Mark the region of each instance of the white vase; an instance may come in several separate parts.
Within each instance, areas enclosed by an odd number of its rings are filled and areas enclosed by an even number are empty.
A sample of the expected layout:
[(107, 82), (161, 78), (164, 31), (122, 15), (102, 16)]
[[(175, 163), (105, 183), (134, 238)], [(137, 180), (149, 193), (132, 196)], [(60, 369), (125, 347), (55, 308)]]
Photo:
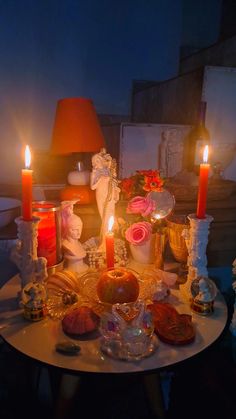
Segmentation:
[(150, 239), (142, 244), (140, 245), (135, 245), (130, 243), (130, 249), (132, 257), (135, 261), (139, 263), (146, 264), (154, 263), (155, 259), (155, 241), (156, 235), (152, 234)]

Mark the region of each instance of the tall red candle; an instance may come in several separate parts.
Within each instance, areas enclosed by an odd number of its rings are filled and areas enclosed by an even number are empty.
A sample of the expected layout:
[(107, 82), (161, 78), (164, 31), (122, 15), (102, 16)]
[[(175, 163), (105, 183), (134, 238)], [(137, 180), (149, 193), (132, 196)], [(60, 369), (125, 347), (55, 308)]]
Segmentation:
[(26, 221), (30, 221), (32, 218), (32, 175), (33, 171), (30, 169), (31, 159), (31, 155), (30, 150), (28, 144), (25, 149), (25, 169), (22, 169), (22, 212), (23, 220)]
[(106, 242), (106, 254), (107, 268), (113, 268), (114, 266), (114, 232), (113, 234), (112, 229), (114, 222), (114, 218), (112, 215), (109, 219), (108, 224), (108, 231), (106, 234), (105, 240)]
[(203, 162), (200, 166), (199, 181), (198, 198), (197, 207), (197, 218), (202, 219), (204, 219), (206, 214), (207, 191), (208, 187), (208, 181), (209, 171), (210, 165), (207, 163), (208, 159), (208, 146), (205, 146), (203, 156)]

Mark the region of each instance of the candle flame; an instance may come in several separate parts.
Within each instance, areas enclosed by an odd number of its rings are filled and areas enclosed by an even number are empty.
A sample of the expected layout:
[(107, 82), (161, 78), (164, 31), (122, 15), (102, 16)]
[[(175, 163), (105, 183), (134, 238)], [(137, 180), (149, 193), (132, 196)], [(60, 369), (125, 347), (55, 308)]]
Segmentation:
[(208, 145), (206, 145), (203, 152), (203, 162), (206, 163), (207, 163), (208, 159)]
[(155, 213), (154, 218), (159, 219), (161, 218), (161, 215), (160, 214), (156, 214)]
[(25, 152), (25, 168), (28, 169), (30, 168), (31, 160), (31, 153), (28, 145), (26, 145)]
[(108, 221), (108, 232), (111, 232), (114, 224), (114, 216), (111, 216)]

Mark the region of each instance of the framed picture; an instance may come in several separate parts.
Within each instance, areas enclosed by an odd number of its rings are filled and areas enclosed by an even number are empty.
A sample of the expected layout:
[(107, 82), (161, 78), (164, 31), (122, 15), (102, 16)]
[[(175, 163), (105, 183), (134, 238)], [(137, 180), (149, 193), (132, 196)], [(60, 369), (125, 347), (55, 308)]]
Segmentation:
[(162, 176), (171, 177), (182, 170), (184, 145), (184, 141), (191, 127), (192, 126), (187, 125), (157, 124), (129, 123), (121, 123), (120, 138), (119, 173), (119, 177), (122, 178), (128, 177), (138, 170), (159, 169)]

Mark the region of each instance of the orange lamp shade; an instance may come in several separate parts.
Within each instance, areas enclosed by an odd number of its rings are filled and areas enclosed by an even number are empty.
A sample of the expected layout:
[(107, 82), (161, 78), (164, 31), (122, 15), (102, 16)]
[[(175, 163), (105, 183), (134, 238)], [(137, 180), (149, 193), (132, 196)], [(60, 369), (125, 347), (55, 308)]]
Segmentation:
[(68, 185), (60, 191), (60, 200), (63, 201), (70, 201), (70, 200), (78, 202), (80, 204), (89, 204), (91, 203), (96, 202), (95, 191), (91, 190), (90, 186), (88, 185), (77, 185), (79, 186), (73, 185)]
[(51, 154), (64, 155), (76, 152), (96, 152), (106, 145), (105, 143), (103, 135), (95, 109), (91, 99), (84, 98), (78, 97), (80, 98), (65, 98), (58, 101), (57, 106), (53, 130), (51, 148)]

